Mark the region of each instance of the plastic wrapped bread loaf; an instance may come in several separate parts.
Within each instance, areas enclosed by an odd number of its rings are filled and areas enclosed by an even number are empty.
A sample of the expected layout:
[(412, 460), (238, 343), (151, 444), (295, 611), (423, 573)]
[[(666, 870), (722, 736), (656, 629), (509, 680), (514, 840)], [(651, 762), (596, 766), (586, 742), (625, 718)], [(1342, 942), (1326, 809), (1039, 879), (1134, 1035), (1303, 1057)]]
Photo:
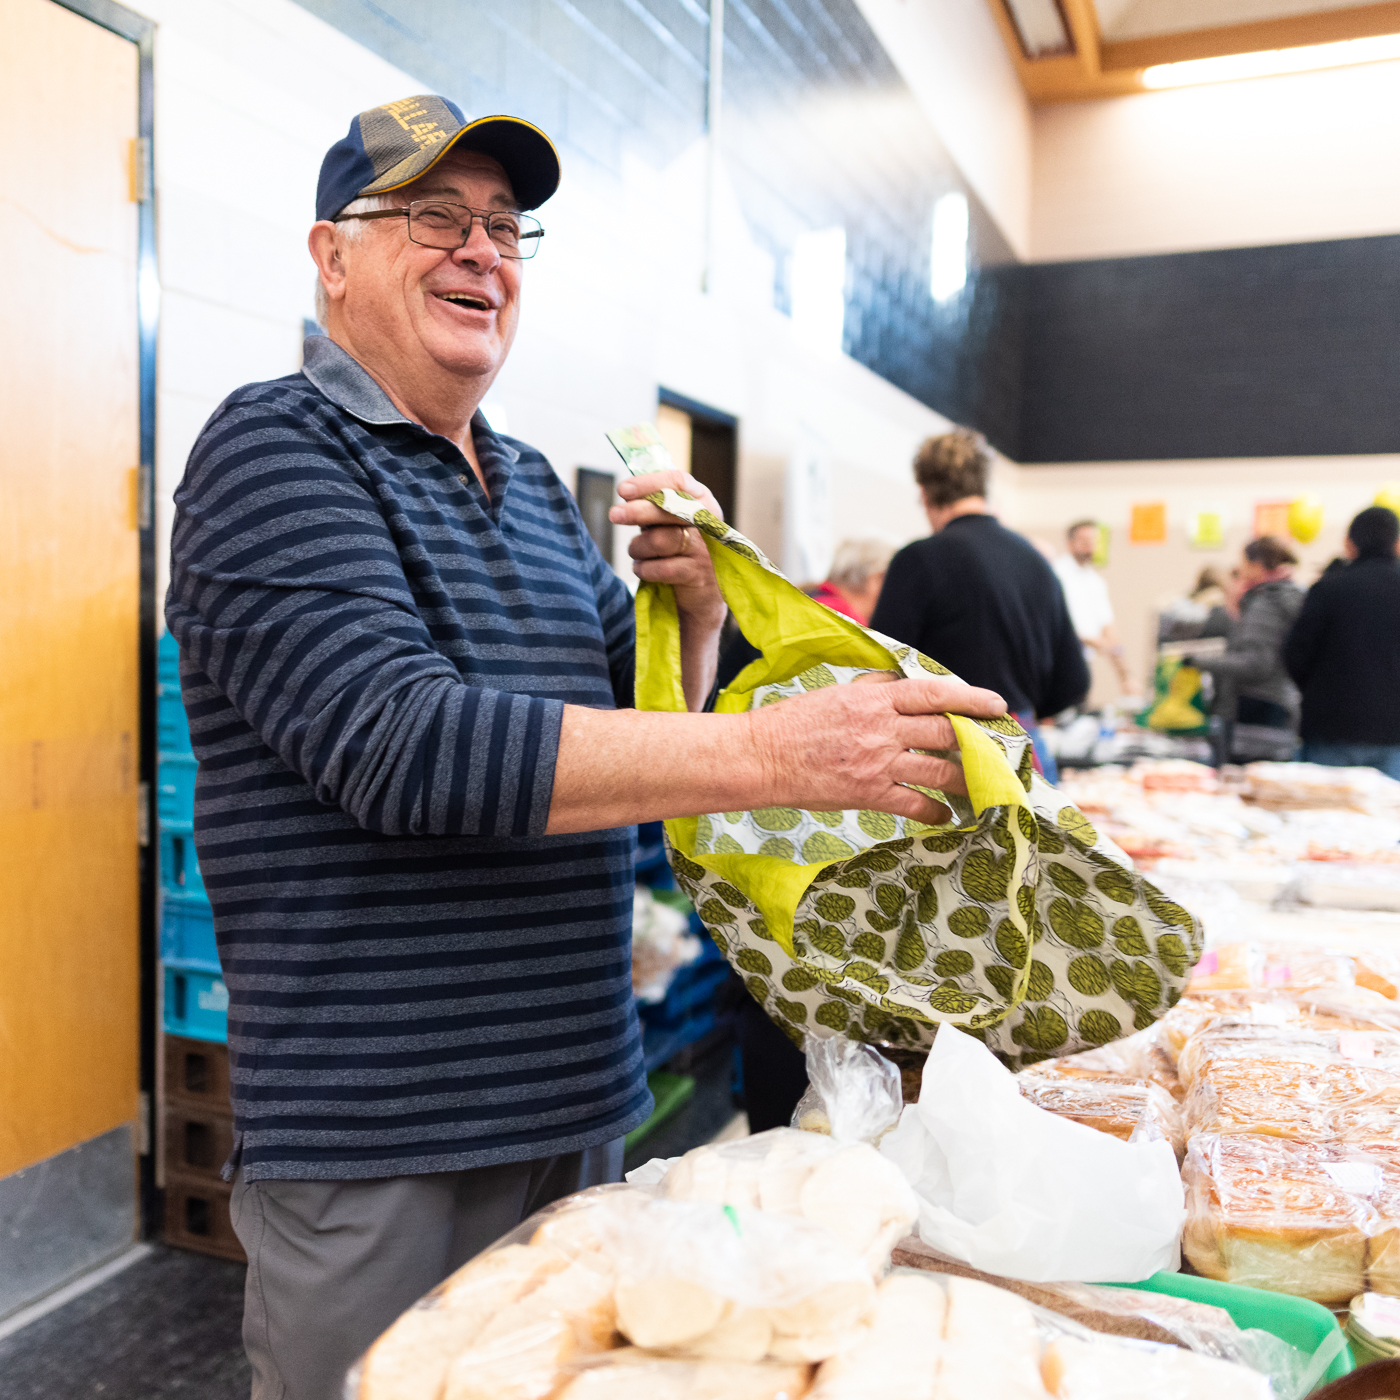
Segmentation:
[(1309, 1298), (1331, 1306), (1344, 1303), (1364, 1288), (1369, 1234), (1375, 1218), (1364, 1194), (1355, 1193), (1356, 1177), (1338, 1149), (1268, 1136), (1202, 1134), (1191, 1139), (1183, 1172), (1188, 1212), (1182, 1248), (1189, 1262), (1206, 1277)]
[(1045, 1110), (1126, 1141), (1136, 1134), (1158, 1135), (1170, 1142), (1180, 1161), (1185, 1148), (1181, 1119), (1176, 1103), (1164, 1089), (1147, 1081), (1094, 1079), (1024, 1073), (1016, 1077), (1023, 1097)]
[(1038, 1063), (1022, 1071), (1021, 1075), (1055, 1078), (1081, 1078), (1112, 1083), (1147, 1081), (1158, 1085), (1174, 1097), (1179, 1097), (1174, 1051), (1168, 1049), (1158, 1024), (1097, 1049)]
[(1100, 1344), (1069, 1337), (1054, 1340), (1047, 1348), (1041, 1365), (1046, 1389), (1059, 1400), (1138, 1400), (1149, 1396), (1154, 1400), (1273, 1400), (1273, 1390), (1266, 1376), (1232, 1363), (1174, 1348), (1140, 1349), (1123, 1344)]
[(917, 1216), (917, 1199), (898, 1167), (867, 1143), (842, 1144), (819, 1134), (779, 1128), (749, 1138), (694, 1148), (670, 1169), (660, 1184), (660, 1194), (671, 1201), (700, 1201), (750, 1208), (801, 1218), (819, 1226), (862, 1256), (874, 1276), (883, 1273), (895, 1243), (909, 1230)]

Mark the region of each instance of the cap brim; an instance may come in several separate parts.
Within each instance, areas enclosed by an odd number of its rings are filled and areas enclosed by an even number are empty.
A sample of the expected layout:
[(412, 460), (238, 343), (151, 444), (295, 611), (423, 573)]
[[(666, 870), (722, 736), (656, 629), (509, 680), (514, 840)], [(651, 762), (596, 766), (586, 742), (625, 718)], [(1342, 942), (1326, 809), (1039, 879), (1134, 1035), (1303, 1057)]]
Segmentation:
[(521, 118), (497, 115), (480, 118), (465, 125), (440, 148), (420, 153), (409, 161), (402, 162), (360, 191), (362, 195), (385, 193), (408, 185), (431, 169), (456, 147), (461, 146), (491, 157), (502, 166), (520, 208), (526, 210), (537, 208), (555, 193), (560, 182), (560, 162), (554, 145), (542, 130)]

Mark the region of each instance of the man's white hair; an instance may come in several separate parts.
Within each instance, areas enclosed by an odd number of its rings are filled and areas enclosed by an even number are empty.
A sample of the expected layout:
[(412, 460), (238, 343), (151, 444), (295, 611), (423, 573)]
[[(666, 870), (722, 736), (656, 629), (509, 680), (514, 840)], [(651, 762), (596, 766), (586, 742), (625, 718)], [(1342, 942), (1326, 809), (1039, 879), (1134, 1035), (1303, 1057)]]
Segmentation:
[[(357, 242), (364, 231), (365, 223), (352, 216), (398, 206), (399, 202), (391, 193), (360, 197), (347, 204), (341, 212), (338, 219), (351, 221), (338, 223), (343, 238), (349, 242)], [(315, 314), (317, 323), (323, 328), (327, 326), (329, 300), (323, 283), (318, 273), (315, 288)]]

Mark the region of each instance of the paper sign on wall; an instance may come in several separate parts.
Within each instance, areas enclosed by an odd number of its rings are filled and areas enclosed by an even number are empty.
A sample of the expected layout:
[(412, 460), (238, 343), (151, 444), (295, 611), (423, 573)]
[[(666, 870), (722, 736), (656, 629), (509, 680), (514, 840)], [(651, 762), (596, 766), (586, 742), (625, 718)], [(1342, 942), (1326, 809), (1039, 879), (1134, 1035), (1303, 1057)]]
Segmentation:
[(1188, 537), (1193, 548), (1216, 550), (1224, 547), (1224, 528), (1225, 522), (1223, 510), (1200, 510), (1193, 513), (1188, 519)]
[(1131, 507), (1129, 537), (1132, 544), (1152, 544), (1165, 542), (1167, 534), (1166, 505), (1164, 501), (1134, 503)]
[(1109, 561), (1109, 554), (1111, 534), (1110, 529), (1107, 525), (1100, 523), (1097, 527), (1097, 533), (1092, 560), (1094, 567), (1101, 569), (1105, 568)]
[(1253, 535), (1256, 539), (1266, 535), (1281, 538), (1286, 538), (1289, 532), (1288, 523), (1289, 501), (1262, 501), (1256, 503), (1254, 509)]

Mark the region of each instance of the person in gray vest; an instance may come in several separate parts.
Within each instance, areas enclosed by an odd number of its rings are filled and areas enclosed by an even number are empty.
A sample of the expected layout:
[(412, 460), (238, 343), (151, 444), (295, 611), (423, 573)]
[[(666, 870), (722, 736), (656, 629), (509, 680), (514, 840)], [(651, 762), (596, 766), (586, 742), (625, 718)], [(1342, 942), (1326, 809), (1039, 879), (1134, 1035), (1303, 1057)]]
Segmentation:
[[(249, 1258), (244, 1328), (256, 1400), (339, 1400), (347, 1367), (397, 1315), (459, 1265), (553, 1198), (618, 1176), (623, 1136), (651, 1112), (629, 971), (634, 822), (763, 806), (881, 810), (939, 822), (947, 811), (910, 785), (961, 792), (960, 766), (920, 753), (954, 746), (947, 711), (994, 717), (1001, 698), (947, 679), (830, 687), (746, 714), (705, 714), (725, 609), (703, 541), (644, 498), (669, 485), (718, 505), (691, 476), (673, 470), (623, 482), (613, 521), (642, 529), (629, 547), (639, 579), (672, 586), (680, 620), (679, 666), (690, 713), (635, 712), (632, 598), (592, 543), (569, 493), (539, 451), (493, 431), (478, 408), (514, 343), (526, 264), (544, 233), (533, 214), (559, 184), (559, 159), (544, 132), (514, 117), (467, 120), (451, 102), (424, 95), (361, 113), (324, 159), (310, 237), (328, 335), (308, 338), (302, 372), (234, 391), (203, 428), (178, 492), (167, 622), (180, 647), (182, 688), (199, 768), (194, 827), (227, 985), (234, 1128), (232, 1219)], [(598, 318), (630, 271), (626, 240), (594, 275)]]

